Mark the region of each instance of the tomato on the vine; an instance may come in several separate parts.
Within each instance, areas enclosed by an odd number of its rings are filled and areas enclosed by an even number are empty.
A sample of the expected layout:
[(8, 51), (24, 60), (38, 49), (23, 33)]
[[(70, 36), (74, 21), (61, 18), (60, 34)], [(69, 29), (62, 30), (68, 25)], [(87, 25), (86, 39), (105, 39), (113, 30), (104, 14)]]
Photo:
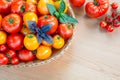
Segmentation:
[(101, 21), (100, 24), (101, 29), (102, 28), (106, 28), (107, 24), (105, 21)]
[(38, 50), (37, 48), (37, 52), (36, 55), (37, 59), (42, 60), (48, 59), (52, 54), (52, 51), (50, 47), (44, 46), (40, 45), (42, 46), (39, 46)]
[(81, 7), (85, 2), (85, 0), (69, 0), (73, 6), (77, 7)]
[(117, 9), (118, 7), (118, 3), (114, 2), (111, 4), (112, 9)]
[(65, 23), (67, 24), (60, 24), (58, 28), (58, 31), (61, 36), (66, 39), (70, 38), (73, 34), (73, 28), (72, 24)]
[(99, 17), (103, 15), (108, 11), (109, 7), (109, 0), (94, 0), (94, 2), (88, 2), (85, 7), (86, 14), (90, 17), (95, 18)]
[(17, 14), (10, 14), (6, 16), (2, 19), (2, 26), (5, 31), (9, 33), (16, 33), (20, 31), (22, 27), (22, 21), (21, 17)]
[(43, 15), (45, 16), (40, 16), (38, 20), (38, 27), (41, 27), (48, 24), (52, 24), (52, 27), (49, 32), (46, 33), (48, 34), (52, 34), (56, 32), (58, 26), (58, 22), (57, 18), (51, 15)]
[(14, 50), (8, 50), (6, 53), (7, 57), (12, 59), (12, 58), (16, 57), (16, 51)]
[(7, 39), (7, 33), (3, 31), (0, 31), (0, 45), (3, 44), (5, 44)]
[(8, 50), (6, 49), (8, 49), (6, 44), (2, 44), (1, 46), (0, 44), (0, 52), (4, 52)]
[(53, 0), (39, 0), (38, 5), (37, 4), (38, 11), (41, 15), (45, 15), (49, 14), (49, 11), (47, 7), (47, 3), (51, 4), (55, 5), (54, 4)]
[(10, 49), (16, 50), (20, 50), (23, 46), (23, 38), (24, 38), (22, 34), (18, 33), (14, 34), (12, 34), (8, 36), (7, 40), (7, 44)]
[(23, 50), (18, 51), (18, 56), (21, 61), (26, 62), (33, 61), (35, 58), (35, 56), (33, 52), (29, 50), (25, 49), (21, 49)]
[(4, 53), (0, 53), (0, 65), (4, 65), (8, 64), (9, 60), (8, 59)]

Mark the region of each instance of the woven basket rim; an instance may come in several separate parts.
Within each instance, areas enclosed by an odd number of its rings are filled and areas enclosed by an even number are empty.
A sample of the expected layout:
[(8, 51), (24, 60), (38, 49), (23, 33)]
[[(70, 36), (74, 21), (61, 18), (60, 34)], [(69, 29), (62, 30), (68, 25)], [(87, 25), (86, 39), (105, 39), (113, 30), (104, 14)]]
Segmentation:
[[(73, 36), (69, 39), (68, 40), (67, 44), (68, 42), (68, 44), (63, 47), (62, 50), (63, 51), (59, 51), (55, 54), (58, 54), (56, 55), (55, 56), (43, 61), (35, 62), (30, 62), (24, 63), (24, 62), (17, 65), (1, 65), (0, 67), (7, 68), (18, 68), (31, 67), (38, 66), (49, 63), (56, 60), (57, 59), (64, 54), (67, 49), (68, 51), (69, 46), (70, 46), (72, 41), (74, 38), (75, 32), (76, 34), (76, 28), (74, 24), (74, 31)], [(68, 1), (68, 11), (69, 11), (71, 16), (75, 18), (74, 12), (73, 11)]]

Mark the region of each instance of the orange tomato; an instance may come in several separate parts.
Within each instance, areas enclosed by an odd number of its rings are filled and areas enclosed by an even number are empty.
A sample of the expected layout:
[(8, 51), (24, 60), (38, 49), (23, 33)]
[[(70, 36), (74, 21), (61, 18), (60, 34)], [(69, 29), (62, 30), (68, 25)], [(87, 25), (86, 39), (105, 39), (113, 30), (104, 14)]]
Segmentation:
[(55, 5), (54, 4), (53, 0), (39, 0), (38, 5), (37, 7), (40, 14), (45, 15), (49, 14), (49, 11), (47, 7), (47, 3), (51, 4)]
[(26, 0), (26, 2), (33, 2), (31, 3), (37, 4), (37, 0)]
[(55, 35), (53, 38), (53, 46), (52, 44), (53, 48), (57, 49), (61, 49), (64, 45), (65, 44), (65, 40), (59, 35)]
[(37, 51), (36, 55), (37, 59), (42, 60), (48, 59), (52, 54), (52, 51), (50, 47), (45, 46), (41, 45), (37, 50)]
[(7, 39), (7, 35), (4, 31), (0, 31), (0, 45), (3, 44), (5, 44)]
[(30, 33), (30, 31), (24, 24), (21, 30), (21, 33), (24, 35), (26, 35)]
[(0, 28), (1, 28), (2, 16), (1, 14), (0, 17)]
[(42, 39), (42, 44), (45, 46), (51, 47), (53, 45), (51, 44), (50, 44), (47, 42), (43, 40)]

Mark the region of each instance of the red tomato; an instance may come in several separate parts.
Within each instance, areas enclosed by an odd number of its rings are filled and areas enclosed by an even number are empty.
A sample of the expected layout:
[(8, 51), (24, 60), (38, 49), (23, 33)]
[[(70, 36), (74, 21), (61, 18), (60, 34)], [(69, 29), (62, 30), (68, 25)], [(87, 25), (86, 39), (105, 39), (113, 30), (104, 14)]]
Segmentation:
[(11, 7), (11, 11), (12, 13), (16, 13), (22, 16), (24, 13), (25, 12), (31, 11), (32, 12), (37, 13), (37, 9), (35, 4), (31, 2), (26, 2), (23, 0), (19, 0), (21, 1), (17, 1), (13, 3), (12, 3)]
[(11, 12), (14, 13), (18, 14), (22, 16), (25, 10), (25, 1), (21, 0), (19, 1), (15, 1), (17, 2), (12, 3), (11, 8)]
[(70, 0), (71, 4), (76, 7), (81, 7), (85, 2), (85, 0)]
[(102, 28), (106, 28), (107, 24), (105, 21), (101, 21), (100, 24), (101, 29)]
[(25, 11), (26, 12), (30, 11), (31, 12), (37, 13), (37, 8), (35, 4), (31, 2), (26, 2), (26, 6)]
[(111, 6), (113, 10), (114, 9), (117, 9), (118, 7), (118, 3), (114, 2), (113, 2)]
[(19, 58), (17, 57), (15, 57), (11, 59), (11, 64), (15, 65), (19, 64)]
[(0, 29), (1, 27), (2, 19), (2, 15), (0, 13)]
[(114, 19), (113, 22), (113, 26), (118, 27), (120, 27), (120, 22), (116, 19)]
[(15, 50), (8, 50), (6, 53), (6, 54), (9, 58), (13, 58), (16, 57), (16, 53)]
[(16, 33), (20, 31), (22, 27), (22, 20), (20, 16), (16, 14), (10, 14), (6, 16), (2, 19), (2, 26), (5, 31), (9, 33)]
[(58, 31), (61, 36), (66, 39), (71, 37), (73, 34), (73, 28), (71, 24), (65, 23), (67, 24), (60, 24), (58, 28)]
[(86, 13), (89, 17), (95, 18), (99, 17), (103, 15), (108, 11), (109, 5), (109, 0), (94, 0), (94, 2), (88, 2), (85, 7)]
[(7, 39), (7, 43), (9, 48), (15, 50), (20, 50), (23, 46), (23, 38), (24, 38), (22, 34), (16, 33), (18, 34), (13, 34), (9, 35)]
[(21, 61), (26, 62), (33, 61), (35, 58), (35, 56), (32, 51), (25, 49), (23, 49), (18, 52), (18, 56)]
[(41, 27), (48, 24), (52, 24), (52, 28), (51, 29), (48, 33), (47, 31), (47, 34), (52, 34), (56, 32), (58, 25), (58, 21), (56, 17), (49, 15), (46, 15), (39, 17), (38, 22), (38, 27)]
[(1, 44), (3, 45), (0, 45), (0, 52), (4, 52), (7, 51), (7, 46), (5, 44)]
[(9, 61), (5, 54), (4, 53), (0, 53), (0, 65), (6, 65)]
[(114, 30), (114, 28), (110, 25), (109, 24), (106, 28), (108, 32), (113, 32)]

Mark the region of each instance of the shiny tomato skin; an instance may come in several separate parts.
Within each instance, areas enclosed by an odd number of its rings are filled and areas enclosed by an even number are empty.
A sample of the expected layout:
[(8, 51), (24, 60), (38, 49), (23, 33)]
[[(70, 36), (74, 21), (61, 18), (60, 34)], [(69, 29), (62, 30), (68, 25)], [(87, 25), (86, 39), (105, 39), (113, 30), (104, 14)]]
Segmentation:
[(16, 57), (16, 51), (14, 50), (8, 50), (6, 53), (6, 54), (9, 58), (13, 58)]
[(85, 2), (85, 0), (69, 0), (72, 5), (76, 7), (81, 7)]
[(23, 46), (23, 40), (24, 38), (22, 34), (16, 33), (17, 34), (12, 34), (8, 36), (7, 40), (7, 44), (10, 49), (16, 50), (20, 50)]
[(18, 15), (22, 16), (25, 10), (25, 1), (24, 0), (20, 0), (18, 1), (17, 1), (11, 4), (11, 12), (13, 13), (20, 14)]
[(0, 53), (0, 65), (4, 65), (8, 64), (9, 60), (8, 59), (4, 53)]
[(26, 2), (26, 5), (25, 12), (32, 12), (37, 13), (37, 8), (35, 4), (31, 2)]
[(15, 57), (11, 59), (11, 64), (15, 65), (19, 64), (19, 58), (17, 57)]
[(108, 11), (109, 7), (109, 0), (96, 0), (93, 2), (88, 2), (85, 7), (86, 14), (90, 17), (95, 18), (99, 17), (103, 15)]
[(4, 52), (7, 51), (7, 46), (5, 44), (1, 44), (3, 45), (0, 45), (0, 52)]
[(60, 24), (58, 28), (58, 31), (60, 35), (61, 36), (66, 39), (70, 38), (73, 34), (73, 28), (71, 24), (65, 23), (67, 24)]
[(35, 56), (32, 51), (25, 49), (21, 49), (23, 50), (18, 51), (18, 56), (21, 61), (26, 62), (33, 61), (35, 58)]
[(46, 33), (48, 34), (52, 34), (56, 32), (58, 25), (58, 21), (56, 17), (49, 15), (43, 15), (45, 16), (40, 16), (38, 20), (38, 27), (41, 27), (48, 24), (52, 24), (52, 27), (49, 32)]
[(10, 14), (6, 16), (2, 19), (2, 26), (5, 31), (9, 33), (16, 33), (20, 31), (22, 27), (22, 21), (21, 17), (17, 14)]

